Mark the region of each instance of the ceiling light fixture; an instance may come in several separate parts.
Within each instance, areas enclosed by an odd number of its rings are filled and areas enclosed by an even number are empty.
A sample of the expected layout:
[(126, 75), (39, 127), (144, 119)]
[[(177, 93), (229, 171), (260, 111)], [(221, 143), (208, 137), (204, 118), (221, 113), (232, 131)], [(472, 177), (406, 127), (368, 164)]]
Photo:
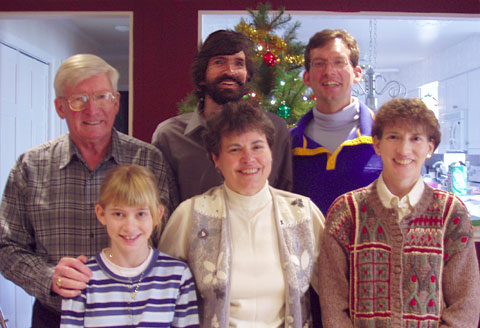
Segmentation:
[(117, 25), (113, 28), (117, 31), (122, 32), (128, 32), (130, 30), (129, 27), (130, 26), (124, 25)]
[[(369, 42), (369, 49), (368, 64), (362, 66), (364, 73), (360, 82), (355, 85), (352, 91), (355, 96), (365, 96), (365, 104), (372, 109), (377, 109), (378, 103), (377, 95), (381, 95), (387, 92), (391, 98), (402, 97), (406, 96), (406, 89), (404, 85), (394, 79), (387, 82), (386, 78), (375, 72), (374, 68), (376, 67), (377, 27), (377, 20), (369, 20), (369, 31), (370, 35)], [(379, 89), (377, 82), (379, 80), (383, 81), (383, 88)]]

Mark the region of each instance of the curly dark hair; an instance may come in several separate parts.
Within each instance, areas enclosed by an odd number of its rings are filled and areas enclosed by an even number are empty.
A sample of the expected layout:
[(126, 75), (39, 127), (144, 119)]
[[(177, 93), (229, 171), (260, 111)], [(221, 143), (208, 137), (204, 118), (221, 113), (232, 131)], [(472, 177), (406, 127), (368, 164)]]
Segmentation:
[(245, 60), (247, 71), (247, 82), (250, 81), (254, 73), (254, 66), (251, 53), (253, 45), (253, 41), (243, 34), (235, 31), (227, 30), (219, 30), (210, 34), (197, 53), (192, 64), (192, 76), (198, 98), (203, 98), (205, 94), (205, 87), (200, 83), (205, 82), (206, 72), (209, 61), (212, 57), (223, 55), (232, 55), (237, 53), (243, 51), (245, 55)]
[(432, 110), (429, 109), (421, 99), (415, 98), (395, 98), (382, 105), (381, 107), (376, 115), (371, 135), (381, 139), (384, 127), (399, 124), (404, 124), (408, 126), (417, 127), (415, 126), (423, 127), (430, 141), (432, 141), (434, 145), (435, 150), (440, 143), (441, 139), (440, 125)]
[(350, 61), (353, 67), (358, 66), (359, 60), (359, 53), (360, 53), (358, 45), (356, 41), (351, 34), (344, 30), (337, 29), (335, 30), (326, 29), (318, 32), (310, 38), (309, 42), (306, 47), (304, 56), (305, 58), (304, 64), (307, 72), (310, 70), (310, 60), (311, 62), (310, 54), (311, 50), (317, 48), (322, 47), (331, 40), (338, 38), (342, 40), (350, 51)]
[(206, 147), (209, 154), (213, 153), (218, 158), (220, 151), (222, 137), (233, 134), (242, 133), (253, 130), (263, 133), (267, 140), (268, 145), (272, 150), (275, 134), (275, 129), (273, 124), (259, 104), (255, 101), (250, 99), (243, 99), (237, 102), (230, 102), (225, 104), (222, 109), (207, 121), (207, 129), (203, 135)]

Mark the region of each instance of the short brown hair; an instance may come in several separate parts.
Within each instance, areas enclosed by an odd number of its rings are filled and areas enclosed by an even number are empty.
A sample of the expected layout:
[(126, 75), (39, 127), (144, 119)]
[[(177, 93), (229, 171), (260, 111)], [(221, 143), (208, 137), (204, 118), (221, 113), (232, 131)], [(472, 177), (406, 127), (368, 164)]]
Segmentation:
[(272, 122), (257, 102), (249, 99), (243, 99), (237, 102), (230, 102), (224, 105), (222, 110), (217, 113), (207, 121), (207, 130), (204, 136), (206, 147), (209, 154), (214, 153), (218, 158), (220, 151), (222, 137), (233, 134), (238, 134), (253, 130), (259, 131), (265, 135), (268, 145), (272, 149), (274, 138), (275, 130)]
[(243, 51), (245, 55), (245, 61), (247, 72), (247, 81), (250, 81), (254, 73), (254, 67), (251, 53), (253, 46), (253, 41), (251, 40), (245, 35), (239, 32), (228, 30), (218, 30), (209, 35), (197, 53), (192, 64), (192, 76), (198, 98), (203, 98), (205, 94), (205, 87), (200, 83), (205, 82), (207, 68), (209, 61), (212, 57), (224, 55), (232, 55), (237, 53)]
[(356, 41), (351, 34), (344, 30), (337, 29), (335, 30), (326, 29), (316, 33), (316, 34), (311, 37), (305, 49), (305, 59), (304, 63), (307, 72), (310, 70), (310, 60), (311, 62), (310, 53), (312, 49), (313, 49), (322, 47), (331, 40), (338, 38), (342, 40), (350, 51), (350, 56), (349, 58), (352, 65), (354, 67), (358, 66), (359, 60), (359, 49), (358, 45)]
[(402, 123), (409, 126), (416, 127), (423, 127), (428, 138), (434, 145), (435, 150), (441, 141), (440, 125), (432, 110), (429, 109), (421, 99), (415, 98), (394, 98), (380, 107), (375, 119), (371, 135), (381, 139), (385, 127)]

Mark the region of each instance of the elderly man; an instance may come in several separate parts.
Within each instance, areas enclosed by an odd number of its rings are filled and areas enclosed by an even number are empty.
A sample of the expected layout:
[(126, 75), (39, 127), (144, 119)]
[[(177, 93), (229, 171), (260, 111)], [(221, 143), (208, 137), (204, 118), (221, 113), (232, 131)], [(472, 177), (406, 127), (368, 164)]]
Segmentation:
[(3, 196), (0, 213), (0, 272), (8, 279), (14, 282), (36, 298), (33, 311), (32, 327), (59, 327), (61, 297), (72, 297), (78, 295), (88, 281), (91, 273), (84, 264), (87, 258), (107, 246), (108, 240), (106, 231), (96, 219), (94, 208), (98, 195), (101, 182), (109, 170), (121, 164), (136, 164), (146, 166), (154, 172), (158, 180), (162, 200), (170, 212), (178, 203), (178, 196), (171, 172), (161, 153), (153, 146), (118, 132), (112, 127), (119, 108), (119, 95), (117, 91), (118, 71), (96, 55), (81, 54), (70, 57), (60, 66), (55, 78), (55, 105), (58, 115), (67, 122), (69, 133), (26, 152), (18, 159), (9, 176)]
[[(174, 172), (178, 185), (181, 201), (202, 193), (214, 186), (222, 184), (223, 178), (215, 168), (203, 143), (202, 134), (206, 129), (206, 120), (213, 114), (223, 109), (222, 105), (228, 102), (240, 100), (246, 91), (245, 85), (252, 77), (254, 72), (251, 54), (252, 41), (242, 34), (234, 31), (220, 30), (210, 34), (195, 57), (192, 67), (192, 73), (194, 82), (200, 102), (199, 106), (195, 112), (177, 116), (159, 124), (152, 138), (152, 143), (162, 151)], [(267, 113), (275, 128), (275, 144), (272, 150), (273, 154), (272, 170), (268, 180), (271, 186), (279, 189), (290, 190), (292, 185), (290, 140), (285, 121), (274, 113)]]

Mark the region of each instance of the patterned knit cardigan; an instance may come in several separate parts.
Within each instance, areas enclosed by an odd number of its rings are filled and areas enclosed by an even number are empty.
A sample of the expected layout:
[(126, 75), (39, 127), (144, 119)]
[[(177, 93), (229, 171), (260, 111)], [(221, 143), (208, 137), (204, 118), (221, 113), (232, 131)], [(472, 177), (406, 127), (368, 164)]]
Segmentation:
[(424, 328), (447, 327), (477, 327), (480, 309), (480, 286), (479, 269), (476, 258), (471, 221), (466, 208), (459, 198), (450, 193), (433, 189), (426, 185), (420, 201), (414, 208), (412, 213), (399, 222), (397, 210), (384, 208), (377, 194), (376, 181), (366, 187), (342, 195), (332, 204), (327, 215), (327, 224), (321, 248), (320, 267), (320, 298), (324, 328), (361, 327), (413, 327)]
[[(213, 188), (201, 195), (190, 199), (192, 205), (190, 221), (190, 243), (187, 261), (194, 275), (200, 295), (201, 326), (214, 328), (223, 327), (228, 327), (231, 260), (231, 234), (228, 216), (228, 204), (223, 186)], [(318, 209), (309, 198), (269, 187), (272, 196), (277, 228), (279, 239), (279, 250), (286, 280), (285, 327), (312, 327), (311, 319), (308, 289), (311, 282), (314, 266), (318, 263), (314, 257), (315, 245), (318, 241), (315, 239), (312, 211), (317, 212), (315, 220), (321, 219), (321, 224), (323, 229), (323, 217)]]

